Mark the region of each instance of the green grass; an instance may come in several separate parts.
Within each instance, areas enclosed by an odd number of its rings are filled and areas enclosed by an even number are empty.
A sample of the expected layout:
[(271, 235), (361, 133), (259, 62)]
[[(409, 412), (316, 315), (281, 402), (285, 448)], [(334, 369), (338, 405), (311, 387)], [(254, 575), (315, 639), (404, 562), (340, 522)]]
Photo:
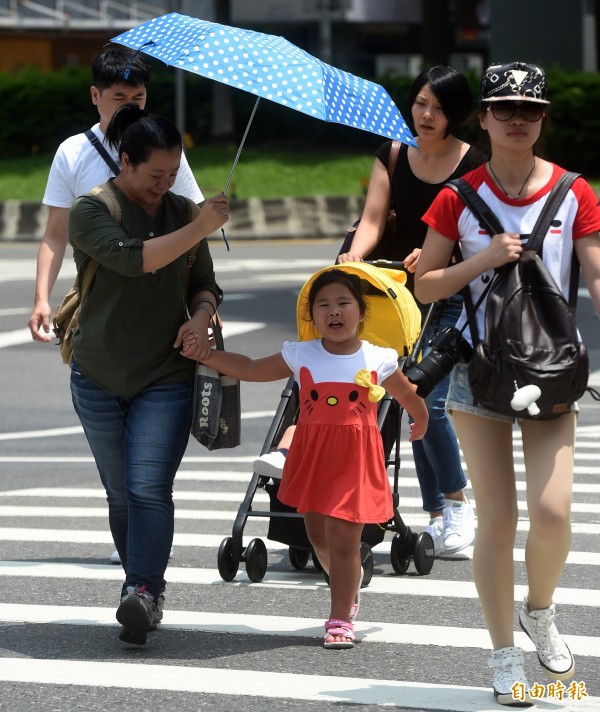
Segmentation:
[[(252, 197), (265, 199), (289, 196), (300, 197), (316, 195), (362, 195), (370, 174), (374, 156), (372, 152), (353, 152), (348, 150), (317, 148), (310, 147), (305, 150), (293, 150), (265, 147), (258, 148), (246, 147), (242, 152), (228, 193), (231, 198), (245, 199)], [(53, 155), (37, 155), (21, 159), (0, 160), (0, 202), (11, 199), (37, 201), (42, 199)], [(186, 155), (198, 182), (205, 195), (209, 196), (221, 192), (225, 187), (237, 150), (236, 146), (209, 145), (196, 147), (186, 150)], [(590, 181), (596, 191), (600, 193), (600, 179)]]
[[(374, 156), (368, 152), (362, 153), (311, 148), (304, 151), (247, 147), (242, 151), (228, 195), (241, 199), (256, 197), (264, 199), (291, 196), (299, 197), (317, 195), (360, 195), (370, 174)], [(0, 160), (0, 201), (11, 199), (37, 201), (42, 199), (53, 155), (37, 155), (17, 160)], [(186, 155), (200, 187), (207, 196), (221, 192), (225, 187), (237, 150), (236, 146), (219, 146), (211, 145), (186, 149)]]

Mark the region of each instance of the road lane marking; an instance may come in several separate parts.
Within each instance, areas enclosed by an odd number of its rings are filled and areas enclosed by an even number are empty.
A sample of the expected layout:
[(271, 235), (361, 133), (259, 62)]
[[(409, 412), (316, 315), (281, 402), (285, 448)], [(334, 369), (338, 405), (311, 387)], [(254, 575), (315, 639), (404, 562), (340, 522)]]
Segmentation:
[[(382, 705), (403, 708), (421, 709), (425, 703), (428, 710), (451, 712), (498, 712), (490, 689), (467, 686), (449, 686), (381, 679), (301, 674), (155, 664), (149, 676), (147, 664), (130, 662), (124, 663), (94, 662), (2, 657), (0, 680), (15, 682), (57, 685), (82, 686), (173, 691), (232, 696), (329, 702), (369, 706)], [(558, 702), (545, 698), (542, 703), (545, 709), (566, 712), (585, 712), (599, 709), (600, 698), (590, 697), (581, 701), (568, 699)]]

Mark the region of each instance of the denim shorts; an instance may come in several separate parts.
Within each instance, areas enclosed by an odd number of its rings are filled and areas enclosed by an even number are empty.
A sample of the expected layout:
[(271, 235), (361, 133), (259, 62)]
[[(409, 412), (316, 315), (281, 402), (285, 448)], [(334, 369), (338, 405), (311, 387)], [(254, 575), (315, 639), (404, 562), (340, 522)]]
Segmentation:
[[(523, 419), (494, 412), (482, 407), (475, 405), (473, 395), (469, 384), (468, 375), (468, 364), (462, 363), (458, 363), (454, 367), (451, 373), (450, 380), (446, 402), (446, 411), (450, 414), (454, 411), (464, 412), (484, 417), (503, 422), (515, 423)], [(580, 409), (577, 401), (571, 407), (571, 411), (578, 415)]]
[(507, 415), (497, 413), (475, 405), (473, 395), (469, 384), (468, 375), (468, 364), (462, 363), (457, 363), (454, 367), (451, 373), (450, 380), (446, 402), (446, 411), (451, 414), (454, 411), (464, 412), (504, 422), (514, 423), (517, 419)]

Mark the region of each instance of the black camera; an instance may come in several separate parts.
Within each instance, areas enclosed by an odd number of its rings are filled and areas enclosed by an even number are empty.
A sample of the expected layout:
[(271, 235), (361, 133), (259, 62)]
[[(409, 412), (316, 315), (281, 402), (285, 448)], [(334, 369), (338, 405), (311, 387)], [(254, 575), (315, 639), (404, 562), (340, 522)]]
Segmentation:
[(417, 386), (417, 394), (424, 398), (428, 396), (434, 388), (444, 377), (450, 373), (455, 364), (462, 360), (467, 363), (472, 356), (473, 350), (469, 343), (463, 338), (461, 332), (453, 327), (447, 327), (436, 334), (430, 342), (431, 350), (420, 362), (410, 367), (405, 373), (409, 381)]

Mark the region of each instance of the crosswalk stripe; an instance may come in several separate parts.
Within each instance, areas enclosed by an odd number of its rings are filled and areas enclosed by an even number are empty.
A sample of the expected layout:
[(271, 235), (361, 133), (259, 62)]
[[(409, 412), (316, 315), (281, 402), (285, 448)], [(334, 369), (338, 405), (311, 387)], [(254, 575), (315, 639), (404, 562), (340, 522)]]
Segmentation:
[[(175, 629), (208, 632), (312, 638), (321, 638), (323, 634), (323, 621), (319, 619), (283, 616), (191, 611), (181, 611), (165, 609), (165, 617), (160, 629)], [(463, 647), (472, 648), (491, 649), (487, 630), (461, 627), (388, 623), (376, 621), (359, 621), (355, 625), (358, 641), (369, 643), (382, 643), (402, 645), (430, 645), (438, 647), (453, 647), (459, 638)], [(0, 604), (0, 621), (39, 624), (111, 625), (117, 627), (114, 608), (67, 606), (32, 606), (20, 604)], [(595, 637), (564, 635), (565, 639), (574, 655), (600, 657), (600, 645)], [(535, 651), (534, 645), (524, 633), (515, 631), (515, 644), (528, 651)]]
[[(428, 710), (451, 712), (497, 712), (497, 706), (490, 698), (489, 689), (466, 686), (449, 686), (381, 679), (269, 672), (220, 668), (202, 668), (185, 666), (153, 664), (151, 675), (146, 664), (133, 662), (119, 663), (54, 660), (39, 660), (28, 658), (3, 658), (0, 668), (0, 680), (15, 682), (102, 687), (114, 687), (191, 692), (205, 694), (299, 700), (345, 704), (378, 705), (422, 709), (425, 701)], [(591, 697), (580, 701), (567, 699), (555, 703), (551, 698), (543, 698), (544, 709), (566, 712), (585, 712), (598, 709), (600, 698)]]
[[(17, 490), (10, 490), (0, 491), (0, 497), (72, 498), (99, 498), (106, 499), (106, 493), (101, 488), (49, 488), (42, 487)], [(175, 489), (174, 494), (175, 501), (195, 501), (241, 503), (245, 496), (245, 492), (237, 492), (189, 491)], [(570, 510), (575, 513), (600, 514), (600, 503), (585, 502), (587, 503), (573, 502)], [(422, 498), (408, 497), (403, 496), (400, 500), (400, 507), (403, 510), (413, 509), (422, 510)], [(270, 502), (268, 494), (258, 490), (253, 497), (253, 502), (262, 504)], [(517, 504), (519, 510), (526, 512), (528, 508), (526, 502), (519, 500)], [(476, 511), (475, 500), (472, 504)]]
[[(368, 586), (360, 595), (385, 594), (403, 596), (467, 599), (479, 599), (473, 581), (432, 580), (426, 577), (374, 576)], [(0, 561), (0, 577), (34, 577), (123, 581), (122, 568), (112, 565), (84, 564), (53, 564), (23, 561)], [(217, 569), (191, 568), (169, 566), (167, 570), (170, 583), (205, 585), (246, 586), (250, 583), (242, 564), (234, 582), (223, 582)], [(267, 570), (264, 580), (250, 584), (258, 589), (262, 587), (299, 590), (306, 589), (315, 590), (327, 587), (323, 577), (313, 569), (312, 572), (299, 571), (292, 573)], [(591, 589), (557, 588), (552, 600), (557, 604), (600, 608), (600, 598), (597, 591)], [(515, 585), (515, 601), (521, 602), (528, 591), (526, 586)]]

